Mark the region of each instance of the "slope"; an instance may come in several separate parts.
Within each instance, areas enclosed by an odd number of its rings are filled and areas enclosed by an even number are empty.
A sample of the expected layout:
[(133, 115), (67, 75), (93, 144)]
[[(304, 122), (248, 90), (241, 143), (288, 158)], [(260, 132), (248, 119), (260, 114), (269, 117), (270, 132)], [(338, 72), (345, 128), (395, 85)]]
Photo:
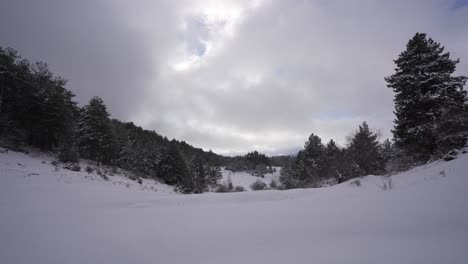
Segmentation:
[[(27, 177), (10, 169), (3, 163), (0, 178), (0, 263), (237, 263), (449, 263), (466, 263), (468, 259), (468, 212), (465, 207), (468, 202), (468, 155), (461, 155), (458, 159), (448, 162), (436, 162), (393, 176), (394, 189), (382, 192), (380, 177), (370, 176), (362, 178), (360, 186), (348, 182), (328, 188), (217, 194), (182, 195), (117, 187), (107, 184), (86, 184), (81, 181), (66, 183), (50, 179), (46, 172)], [(0, 159), (4, 161), (10, 154), (0, 154)]]

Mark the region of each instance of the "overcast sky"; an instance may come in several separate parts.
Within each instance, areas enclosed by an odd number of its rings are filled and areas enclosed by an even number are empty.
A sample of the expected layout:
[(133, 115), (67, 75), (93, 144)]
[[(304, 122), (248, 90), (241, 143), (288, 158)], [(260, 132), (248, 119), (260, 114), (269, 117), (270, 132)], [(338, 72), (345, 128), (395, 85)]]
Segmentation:
[(393, 61), (405, 47), (407, 41), (417, 32), (424, 32), (445, 46), (453, 58), (461, 58), (457, 73), (466, 75), (468, 71), (468, 6), (465, 0), (430, 0), (355, 1), (347, 0), (286, 1), (259, 0), (247, 1), (193, 0), (189, 1), (63, 0), (3, 0), (0, 9), (0, 46), (14, 48), (28, 59), (46, 61), (55, 73), (69, 80), (68, 87), (76, 94), (76, 98), (82, 106), (93, 96), (102, 96), (113, 117), (153, 130), (167, 137), (186, 141), (192, 145), (223, 154), (244, 153), (255, 149), (268, 154), (293, 153), (302, 147), (304, 142), (311, 133), (318, 134), (325, 142), (332, 138), (344, 146), (346, 137), (363, 121), (367, 121), (371, 128), (380, 130), (383, 138), (390, 137), (393, 124), (393, 92), (385, 86), (384, 77), (393, 74)]

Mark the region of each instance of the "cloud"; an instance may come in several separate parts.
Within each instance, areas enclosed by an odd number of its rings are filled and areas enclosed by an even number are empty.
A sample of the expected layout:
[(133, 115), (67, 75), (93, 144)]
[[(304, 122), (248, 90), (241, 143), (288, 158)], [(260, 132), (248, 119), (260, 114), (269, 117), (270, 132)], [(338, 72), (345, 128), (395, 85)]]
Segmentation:
[[(461, 74), (468, 72), (468, 7), (456, 1), (431, 0), (397, 1), (206, 1), (82, 1), (65, 4), (61, 1), (47, 1), (39, 3), (19, 0), (7, 3), (0, 13), (0, 32), (7, 45), (16, 48), (28, 57), (47, 61), (57, 73), (70, 80), (69, 86), (78, 96), (79, 102), (84, 103), (93, 95), (102, 95), (114, 117), (131, 121), (169, 137), (184, 140), (193, 145), (223, 153), (241, 153), (255, 149), (272, 154), (296, 152), (312, 132), (327, 140), (333, 138), (343, 146), (346, 138), (363, 120), (382, 132), (383, 137), (391, 137), (393, 114), (393, 92), (387, 88), (383, 78), (393, 73), (393, 61), (404, 48), (407, 41), (416, 32), (424, 32), (444, 45), (454, 58), (462, 58), (457, 70)], [(11, 21), (23, 21), (16, 24)]]

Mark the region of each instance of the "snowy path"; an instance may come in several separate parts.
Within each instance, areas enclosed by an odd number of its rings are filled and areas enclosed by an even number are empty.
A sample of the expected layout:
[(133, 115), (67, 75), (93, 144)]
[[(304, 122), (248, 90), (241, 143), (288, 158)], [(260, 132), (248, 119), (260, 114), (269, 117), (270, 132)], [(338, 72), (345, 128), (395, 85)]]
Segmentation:
[(177, 263), (393, 263), (468, 263), (468, 154), (454, 161), (431, 164), (394, 177), (395, 189), (383, 192), (376, 186), (381, 183), (379, 178), (370, 176), (363, 179), (361, 187), (352, 187), (347, 183), (328, 188), (284, 191), (266, 191), (222, 194), (178, 195), (121, 188), (108, 184), (48, 181), (42, 174), (28, 177), (20, 176), (21, 169), (14, 171), (3, 168), (0, 173), (0, 263)]

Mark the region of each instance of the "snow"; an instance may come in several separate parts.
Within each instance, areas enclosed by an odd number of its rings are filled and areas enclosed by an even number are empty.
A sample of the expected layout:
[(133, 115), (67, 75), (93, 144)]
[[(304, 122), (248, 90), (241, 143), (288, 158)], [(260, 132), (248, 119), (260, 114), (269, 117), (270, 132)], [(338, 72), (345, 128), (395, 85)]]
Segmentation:
[(280, 167), (273, 167), (277, 170), (272, 173), (266, 173), (263, 178), (254, 176), (247, 172), (233, 172), (222, 167), (221, 174), (222, 172), (222, 178), (220, 182), (222, 184), (227, 184), (229, 179), (230, 179), (234, 187), (239, 186), (245, 187), (243, 188), (248, 191), (253, 191), (250, 187), (256, 180), (266, 183), (268, 187), (274, 179), (278, 184), (279, 180), (279, 177), (281, 169)]
[[(78, 173), (61, 170), (55, 172), (46, 156), (32, 154), (26, 155), (12, 151), (0, 154), (0, 263), (182, 263), (373, 263), (468, 263), (468, 155), (461, 155), (458, 159), (448, 162), (439, 161), (393, 176), (394, 189), (382, 192), (380, 176), (368, 176), (360, 179), (360, 188), (347, 182), (327, 188), (280, 191), (276, 190), (234, 193), (209, 193), (194, 195), (180, 195), (163, 191), (163, 185), (153, 182), (159, 191), (142, 190), (136, 186), (127, 187), (102, 180), (97, 174), (92, 180), (84, 178), (85, 172)], [(248, 181), (232, 174), (232, 180), (246, 185)], [(111, 176), (110, 180), (122, 178), (124, 176)]]
[[(30, 150), (28, 154), (12, 151), (5, 153), (0, 152), (0, 175), (3, 177), (8, 176), (14, 181), (22, 180), (29, 184), (50, 185), (57, 185), (57, 189), (62, 187), (58, 185), (69, 184), (80, 185), (84, 188), (92, 188), (97, 185), (105, 189), (113, 189), (117, 188), (131, 190), (137, 190), (169, 194), (174, 193), (174, 187), (149, 179), (142, 179), (142, 184), (130, 179), (126, 176), (132, 174), (123, 170), (112, 171), (112, 169), (104, 166), (96, 166), (94, 162), (83, 160), (80, 161), (81, 172), (70, 171), (63, 168), (65, 164), (61, 163), (56, 166), (52, 164), (56, 159), (51, 155), (32, 150)], [(107, 175), (108, 181), (97, 174), (98, 170)], [(87, 167), (93, 168), (93, 172), (89, 173), (85, 172)]]

